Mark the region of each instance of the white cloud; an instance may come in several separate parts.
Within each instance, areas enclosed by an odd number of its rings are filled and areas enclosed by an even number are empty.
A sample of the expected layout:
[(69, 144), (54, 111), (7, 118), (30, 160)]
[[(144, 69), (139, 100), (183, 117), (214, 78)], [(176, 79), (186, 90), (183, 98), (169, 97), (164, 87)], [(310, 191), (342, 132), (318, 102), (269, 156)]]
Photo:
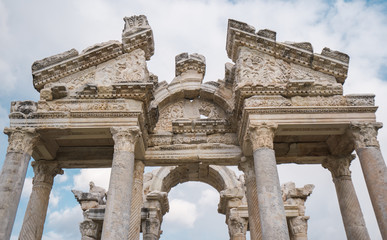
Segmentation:
[(111, 169), (109, 168), (105, 168), (107, 169), (81, 169), (79, 174), (75, 175), (74, 174), (73, 180), (74, 178), (74, 185), (73, 189), (85, 191), (89, 191), (89, 185), (90, 181), (92, 181), (98, 186), (102, 187), (107, 190), (108, 190)]
[(12, 73), (13, 69), (9, 64), (9, 63), (4, 60), (0, 58), (0, 72), (2, 87), (0, 91), (1, 92), (6, 93), (4, 92), (8, 92), (14, 88), (15, 84), (17, 81), (17, 79), (13, 72)]
[(80, 239), (79, 227), (79, 223), (83, 220), (82, 211), (79, 205), (72, 207), (63, 209), (50, 213), (46, 221), (47, 228), (50, 229), (45, 235), (42, 239), (56, 239), (55, 236), (60, 236), (66, 239)]
[(65, 170), (64, 173), (62, 175), (58, 175), (55, 177), (55, 181), (59, 183), (63, 183), (67, 181), (68, 179), (68, 175)]
[(33, 185), (32, 182), (32, 178), (26, 178), (24, 184), (22, 192), (22, 198), (29, 198), (31, 194)]
[(201, 207), (208, 206), (212, 207), (216, 207), (219, 201), (219, 194), (216, 190), (212, 189), (206, 189), (201, 192), (201, 196), (198, 202)]
[(172, 224), (177, 227), (193, 228), (198, 216), (196, 205), (187, 201), (179, 199), (174, 199), (170, 201), (170, 212), (165, 215), (164, 220), (172, 225)]
[(51, 208), (52, 207), (54, 208), (57, 207), (60, 200), (60, 195), (55, 193), (53, 192), (55, 191), (51, 191), (50, 196), (49, 203)]

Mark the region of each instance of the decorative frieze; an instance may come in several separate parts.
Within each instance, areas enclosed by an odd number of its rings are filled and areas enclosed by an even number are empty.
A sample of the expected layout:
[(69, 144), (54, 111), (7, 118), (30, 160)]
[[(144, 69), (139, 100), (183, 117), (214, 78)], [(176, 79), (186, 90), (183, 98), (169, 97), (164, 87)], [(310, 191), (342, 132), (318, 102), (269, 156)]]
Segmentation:
[(185, 72), (192, 70), (204, 75), (205, 73), (206, 68), (206, 64), (205, 57), (202, 55), (195, 53), (191, 54), (185, 53), (181, 53), (175, 57), (175, 76), (179, 76)]

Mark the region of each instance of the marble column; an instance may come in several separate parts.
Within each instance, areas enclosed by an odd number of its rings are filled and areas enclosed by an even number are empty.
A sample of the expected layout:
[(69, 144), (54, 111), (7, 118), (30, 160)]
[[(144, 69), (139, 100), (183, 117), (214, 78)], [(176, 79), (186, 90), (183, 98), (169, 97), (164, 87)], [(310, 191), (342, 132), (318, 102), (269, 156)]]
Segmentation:
[(281, 190), (277, 168), (275, 154), (273, 148), (274, 133), (277, 126), (271, 123), (262, 123), (258, 124), (250, 125), (249, 129), (251, 142), (253, 147), (254, 166), (256, 179), (257, 191), (262, 234), (262, 240), (270, 240), (274, 239), (279, 240), (289, 240), (289, 235), (285, 212), (283, 203)]
[(248, 225), (248, 221), (246, 218), (242, 218), (239, 214), (237, 208), (231, 208), (229, 212), (227, 218), (227, 223), (229, 231), (230, 239), (231, 240), (246, 240), (246, 234)]
[(322, 164), (323, 167), (328, 169), (331, 173), (336, 190), (343, 222), (346, 231), (347, 239), (356, 240), (369, 240), (370, 238), (365, 223), (358, 199), (352, 181), (351, 176), (351, 172), (349, 168), (351, 161), (356, 157), (352, 155), (347, 156), (329, 156)]
[(135, 162), (134, 179), (133, 188), (132, 190), (131, 217), (130, 221), (129, 240), (137, 240), (140, 238), (141, 218), (141, 209), (143, 205), (143, 176), (145, 164), (141, 161), (137, 160)]
[(46, 161), (35, 161), (31, 164), (34, 171), (33, 185), (32, 190), (25, 214), (21, 231), (19, 237), (20, 240), (28, 240), (41, 239), (42, 237), (45, 220), (48, 206), (49, 202), (49, 198), (54, 181), (54, 177), (58, 174), (63, 174), (63, 170), (55, 163), (51, 163)]
[(242, 171), (244, 172), (245, 179), (246, 195), (248, 206), (249, 219), (250, 239), (253, 240), (261, 240), (262, 238), (259, 211), (258, 202), (257, 189), (255, 175), (253, 159), (243, 157), (238, 167)]
[(381, 153), (377, 136), (378, 129), (382, 127), (382, 123), (351, 123), (351, 131), (355, 145), (355, 149), (360, 161), (362, 169), (368, 190), (381, 234), (383, 239), (387, 239), (387, 170), (385, 162)]
[(6, 128), (3, 132), (9, 136), (9, 143), (6, 155), (0, 176), (0, 239), (5, 240), (9, 240), (11, 234), (20, 198), (25, 179), (29, 161), (34, 147), (38, 139), (38, 135), (35, 131), (35, 129), (27, 128)]
[(134, 172), (134, 163), (135, 159), (134, 152), (136, 142), (140, 135), (140, 129), (137, 127), (113, 127), (111, 130), (114, 142), (114, 152), (111, 171), (104, 221), (101, 240), (121, 240), (129, 238), (129, 224), (131, 217), (131, 208), (132, 192)]

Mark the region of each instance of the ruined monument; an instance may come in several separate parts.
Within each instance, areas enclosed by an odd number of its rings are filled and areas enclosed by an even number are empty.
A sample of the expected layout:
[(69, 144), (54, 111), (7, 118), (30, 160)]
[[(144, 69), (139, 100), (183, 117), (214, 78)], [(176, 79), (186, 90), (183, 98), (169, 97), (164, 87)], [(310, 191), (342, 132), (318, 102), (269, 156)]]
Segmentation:
[[(125, 25), (122, 35), (122, 42), (112, 41), (94, 45), (78, 53), (75, 49), (37, 61), (32, 65), (33, 85), (40, 94), (40, 101), (12, 102), (9, 127), (3, 131), (9, 136), (9, 145), (0, 178), (0, 239), (9, 240), (30, 157), (34, 171), (33, 187), (19, 239), (41, 239), (50, 193), (55, 176), (67, 168), (89, 168), (112, 167), (108, 192), (92, 184), (88, 193), (73, 191), (84, 212), (84, 219), (80, 227), (83, 240), (98, 239), (109, 240), (138, 239), (141, 231), (144, 239), (159, 239), (163, 215), (169, 210), (168, 191), (179, 183), (190, 181), (201, 181), (214, 187), (220, 192), (219, 213), (225, 214), (231, 240), (244, 240), (249, 230), (251, 239), (277, 240), (288, 239), (307, 239), (307, 219), (304, 203), (313, 190), (313, 184), (298, 188), (291, 182), (280, 186), (277, 169), (278, 163), (318, 164), (330, 171), (335, 185), (343, 221), (348, 239), (370, 239), (352, 182), (349, 167), (356, 149), (382, 236), (387, 240), (387, 169), (379, 148), (377, 133), (383, 124), (376, 122), (374, 95), (343, 95), (343, 85), (347, 75), (349, 57), (343, 53), (324, 48), (320, 54), (314, 53), (311, 43), (281, 43), (276, 41), (276, 33), (266, 29), (257, 31), (250, 25), (229, 19), (226, 44), (227, 54), (233, 63), (226, 63), (224, 79), (216, 82), (203, 82), (206, 66), (203, 55), (183, 53), (176, 56), (176, 76), (171, 83), (159, 82), (157, 76), (148, 71), (147, 64), (154, 52), (153, 32), (145, 16), (124, 17)], [(244, 175), (238, 178), (227, 166), (239, 166)], [(153, 172), (144, 174), (144, 166), (162, 166)]]

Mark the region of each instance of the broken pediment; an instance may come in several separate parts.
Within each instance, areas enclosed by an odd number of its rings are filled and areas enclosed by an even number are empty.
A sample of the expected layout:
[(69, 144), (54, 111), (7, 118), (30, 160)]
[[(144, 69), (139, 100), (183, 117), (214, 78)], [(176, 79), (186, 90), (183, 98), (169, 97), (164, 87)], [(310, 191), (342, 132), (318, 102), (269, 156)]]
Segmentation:
[[(78, 98), (88, 93), (93, 93), (93, 95), (104, 94), (114, 94), (113, 85), (130, 86), (149, 84), (154, 84), (153, 80), (147, 68), (146, 61), (150, 59), (154, 52), (153, 33), (144, 15), (124, 18), (125, 24), (122, 37), (122, 43), (118, 41), (109, 41), (104, 43), (96, 44), (83, 50), (80, 54), (74, 49), (34, 62), (32, 66), (32, 71), (34, 87), (41, 93), (41, 99), (49, 101), (60, 98)], [(90, 91), (93, 85), (95, 89)], [(61, 93), (57, 94), (59, 88)]]

